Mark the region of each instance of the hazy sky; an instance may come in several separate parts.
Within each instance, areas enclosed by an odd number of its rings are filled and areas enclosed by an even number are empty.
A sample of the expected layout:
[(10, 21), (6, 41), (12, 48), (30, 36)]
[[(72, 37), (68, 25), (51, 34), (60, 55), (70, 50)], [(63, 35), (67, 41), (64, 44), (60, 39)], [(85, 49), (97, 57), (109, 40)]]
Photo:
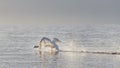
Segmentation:
[(120, 23), (120, 0), (0, 0), (0, 23), (32, 23), (49, 24), (60, 24), (58, 23), (67, 24), (71, 24), (88, 23)]

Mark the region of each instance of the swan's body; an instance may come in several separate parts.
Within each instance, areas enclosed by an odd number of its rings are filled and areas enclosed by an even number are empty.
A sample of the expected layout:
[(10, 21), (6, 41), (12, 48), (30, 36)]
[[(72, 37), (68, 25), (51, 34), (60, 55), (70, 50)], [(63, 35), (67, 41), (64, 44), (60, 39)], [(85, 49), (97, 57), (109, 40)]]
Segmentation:
[[(40, 51), (51, 51), (49, 52), (53, 51), (51, 52), (55, 51), (59, 51), (59, 48), (57, 44), (55, 43), (60, 41), (56, 38), (55, 39), (54, 37), (52, 42), (49, 38), (46, 37), (43, 37), (40, 42), (38, 47)], [(35, 47), (36, 47), (36, 46), (35, 45)]]

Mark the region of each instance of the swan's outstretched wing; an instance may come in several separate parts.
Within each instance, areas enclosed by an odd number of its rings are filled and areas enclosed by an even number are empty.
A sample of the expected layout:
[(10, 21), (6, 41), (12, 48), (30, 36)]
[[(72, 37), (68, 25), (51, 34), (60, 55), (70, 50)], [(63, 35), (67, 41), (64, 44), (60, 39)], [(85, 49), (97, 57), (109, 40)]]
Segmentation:
[(59, 50), (59, 48), (57, 44), (57, 42), (62, 42), (57, 38), (53, 38), (52, 44), (54, 45), (52, 46), (56, 48), (56, 50)]
[(51, 40), (49, 38), (45, 37), (43, 37), (40, 42), (40, 49), (42, 45), (43, 46), (51, 46), (52, 44)]

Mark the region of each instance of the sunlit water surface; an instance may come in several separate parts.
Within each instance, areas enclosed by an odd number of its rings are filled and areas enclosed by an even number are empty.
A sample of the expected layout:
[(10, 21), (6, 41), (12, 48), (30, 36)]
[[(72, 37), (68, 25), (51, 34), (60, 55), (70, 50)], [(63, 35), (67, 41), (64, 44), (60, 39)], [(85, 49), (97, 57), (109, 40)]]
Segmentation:
[(92, 51), (101, 52), (99, 51), (106, 52), (120, 52), (120, 25), (96, 25), (98, 26), (93, 25), (89, 25), (71, 26), (50, 26), (30, 25), (1, 25), (0, 28), (0, 68), (119, 68), (120, 66), (120, 55), (96, 54), (85, 53), (73, 52), (68, 52), (50, 53), (42, 53), (38, 52), (38, 50), (33, 48), (35, 44), (36, 45), (37, 45), (42, 37), (47, 37), (51, 38), (55, 37), (60, 39), (63, 42), (59, 44), (60, 50), (71, 51), (89, 51), (94, 52)]

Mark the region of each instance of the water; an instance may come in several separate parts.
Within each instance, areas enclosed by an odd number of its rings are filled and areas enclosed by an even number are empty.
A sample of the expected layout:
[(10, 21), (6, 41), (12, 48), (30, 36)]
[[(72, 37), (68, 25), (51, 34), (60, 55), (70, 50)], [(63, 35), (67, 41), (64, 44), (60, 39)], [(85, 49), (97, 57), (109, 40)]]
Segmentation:
[(120, 25), (91, 25), (71, 26), (50, 26), (30, 25), (1, 25), (0, 28), (0, 68), (119, 68), (120, 66), (120, 55), (100, 54), (83, 53), (75, 52), (66, 52), (52, 53), (54, 54), (48, 53), (42, 53), (40, 54), (37, 49), (33, 49), (34, 45), (37, 45), (42, 37), (47, 37), (51, 38), (55, 37), (60, 39), (63, 42), (59, 44), (59, 46), (61, 50), (70, 51), (77, 51), (104, 52), (120, 52), (120, 29)]

